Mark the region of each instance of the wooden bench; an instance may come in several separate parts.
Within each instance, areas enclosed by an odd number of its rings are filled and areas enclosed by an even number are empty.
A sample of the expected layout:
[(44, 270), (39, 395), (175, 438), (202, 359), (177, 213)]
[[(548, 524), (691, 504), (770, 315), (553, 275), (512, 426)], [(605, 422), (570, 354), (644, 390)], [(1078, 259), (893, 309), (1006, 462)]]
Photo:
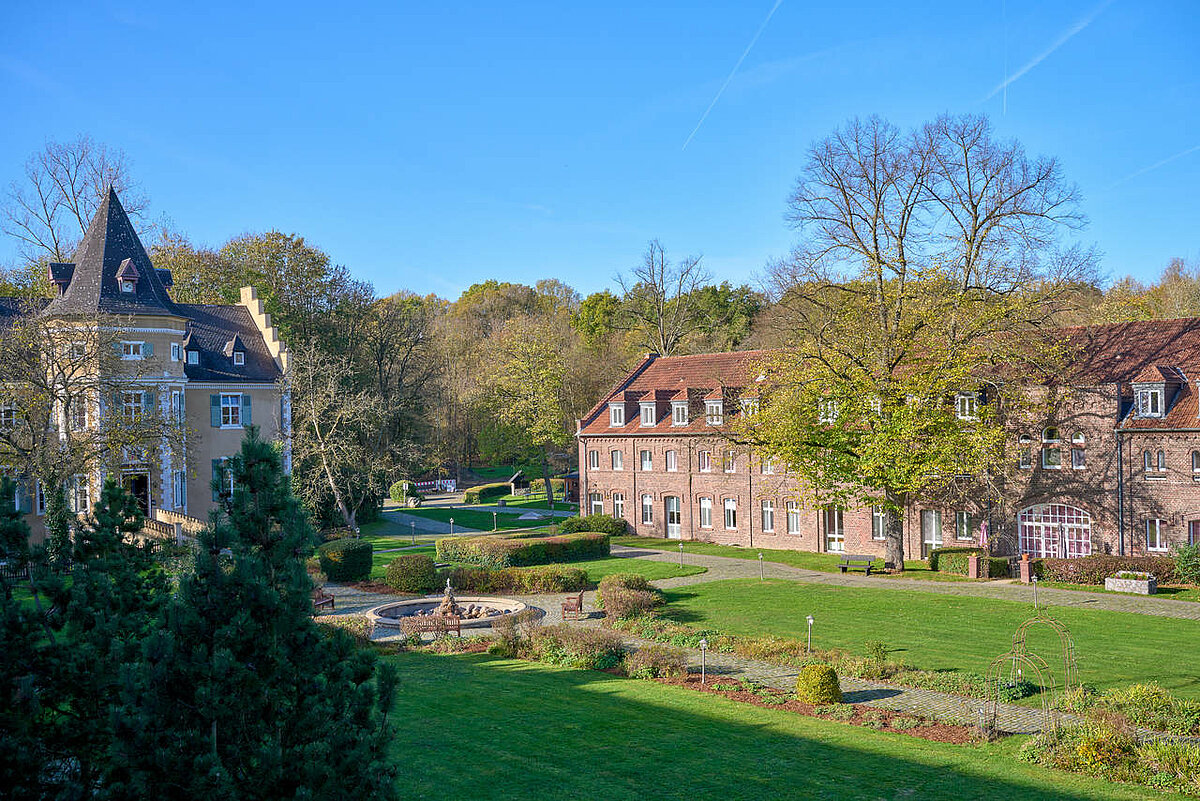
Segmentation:
[(580, 620), (583, 616), (583, 593), (582, 591), (577, 595), (571, 595), (562, 602), (562, 615), (564, 620), (569, 619)]
[(335, 610), (335, 601), (334, 596), (324, 592), (321, 588), (315, 588), (312, 592), (312, 601), (314, 610), (314, 614), (318, 614), (322, 607), (328, 606), (330, 610)]
[(871, 575), (875, 558), (869, 555), (861, 555), (848, 554), (843, 555), (838, 565), (840, 572), (844, 574), (849, 570), (863, 570), (867, 576)]
[(436, 634), (447, 634), (452, 631), (461, 638), (461, 618), (457, 616), (424, 615), (401, 618), (401, 629), (407, 634), (417, 634), (429, 632)]

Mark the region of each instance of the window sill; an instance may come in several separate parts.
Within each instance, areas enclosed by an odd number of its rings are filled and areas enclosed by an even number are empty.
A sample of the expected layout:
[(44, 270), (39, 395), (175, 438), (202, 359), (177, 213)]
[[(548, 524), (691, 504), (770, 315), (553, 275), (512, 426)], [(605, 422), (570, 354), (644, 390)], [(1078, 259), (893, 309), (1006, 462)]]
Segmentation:
[(218, 427), (222, 430), (229, 430), (242, 429), (245, 427), (240, 424), (224, 424)]
[(1148, 481), (1164, 481), (1168, 478), (1166, 475), (1158, 474), (1147, 474), (1143, 477)]
[(1061, 465), (1042, 465), (1042, 469), (1047, 470), (1060, 470), (1062, 469)]

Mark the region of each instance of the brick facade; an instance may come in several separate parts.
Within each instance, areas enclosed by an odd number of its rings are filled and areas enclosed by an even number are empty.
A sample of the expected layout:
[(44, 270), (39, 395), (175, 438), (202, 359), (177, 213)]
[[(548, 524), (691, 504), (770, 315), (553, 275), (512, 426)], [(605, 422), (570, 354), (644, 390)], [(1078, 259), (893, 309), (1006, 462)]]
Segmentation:
[[(939, 540), (942, 547), (978, 545), (984, 521), (993, 553), (1077, 556), (1095, 553), (1155, 554), (1200, 538), (1200, 321), (1194, 320), (1140, 322), (1064, 331), (1074, 356), (1060, 386), (1041, 390), (1052, 393), (1047, 419), (1011, 424), (1015, 454), (1029, 457), (999, 478), (1002, 500), (947, 508), (909, 508), (904, 515), (905, 554), (916, 558)], [(581, 510), (621, 515), (638, 535), (692, 539), (744, 546), (883, 555), (886, 546), (870, 509), (831, 510), (816, 506), (799, 481), (721, 436), (725, 421), (758, 400), (748, 373), (763, 353), (744, 352), (665, 358), (649, 355), (578, 424)], [(1141, 408), (1137, 400), (1144, 391), (1159, 391), (1161, 406)], [(708, 416), (716, 408), (723, 414), (718, 423)], [(676, 416), (676, 407), (687, 408), (685, 421)]]

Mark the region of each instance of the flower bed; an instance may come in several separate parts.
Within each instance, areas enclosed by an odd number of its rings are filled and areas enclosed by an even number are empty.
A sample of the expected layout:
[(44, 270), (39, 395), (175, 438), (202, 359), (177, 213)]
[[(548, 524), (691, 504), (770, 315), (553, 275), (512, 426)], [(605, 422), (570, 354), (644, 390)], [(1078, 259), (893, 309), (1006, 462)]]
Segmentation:
[(1145, 595), (1155, 594), (1157, 587), (1157, 580), (1154, 575), (1142, 572), (1122, 571), (1112, 576), (1106, 577), (1104, 581), (1104, 587), (1107, 591), (1131, 593)]

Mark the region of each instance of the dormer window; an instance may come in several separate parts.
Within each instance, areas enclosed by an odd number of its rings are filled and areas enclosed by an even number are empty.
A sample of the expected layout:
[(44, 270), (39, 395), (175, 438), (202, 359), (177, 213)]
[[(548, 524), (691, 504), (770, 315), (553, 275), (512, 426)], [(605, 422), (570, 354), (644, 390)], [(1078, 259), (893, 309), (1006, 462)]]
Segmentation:
[(187, 364), (192, 365), (198, 365), (199, 361), (199, 355), (198, 351), (194, 350), (187, 350)]
[(653, 427), (656, 423), (656, 407), (654, 403), (640, 403), (640, 423), (642, 427)]
[(723, 401), (706, 401), (706, 421), (708, 425), (719, 425), (723, 423)]
[(674, 401), (672, 404), (672, 426), (683, 426), (689, 424), (689, 411), (687, 401)]
[(625, 425), (625, 408), (623, 403), (613, 403), (609, 405), (610, 423), (610, 427), (620, 427)]
[(1163, 390), (1159, 388), (1141, 389), (1137, 391), (1137, 414), (1141, 417), (1158, 417), (1162, 416), (1163, 410)]
[(975, 392), (958, 392), (955, 398), (955, 408), (957, 418), (961, 420), (978, 420), (978, 412), (979, 394)]
[(245, 353), (241, 351), (235, 351), (233, 355), (233, 365), (241, 366), (245, 364)]
[(136, 283), (131, 280), (122, 280), (120, 284), (121, 291), (124, 293), (134, 293), (136, 288)]

